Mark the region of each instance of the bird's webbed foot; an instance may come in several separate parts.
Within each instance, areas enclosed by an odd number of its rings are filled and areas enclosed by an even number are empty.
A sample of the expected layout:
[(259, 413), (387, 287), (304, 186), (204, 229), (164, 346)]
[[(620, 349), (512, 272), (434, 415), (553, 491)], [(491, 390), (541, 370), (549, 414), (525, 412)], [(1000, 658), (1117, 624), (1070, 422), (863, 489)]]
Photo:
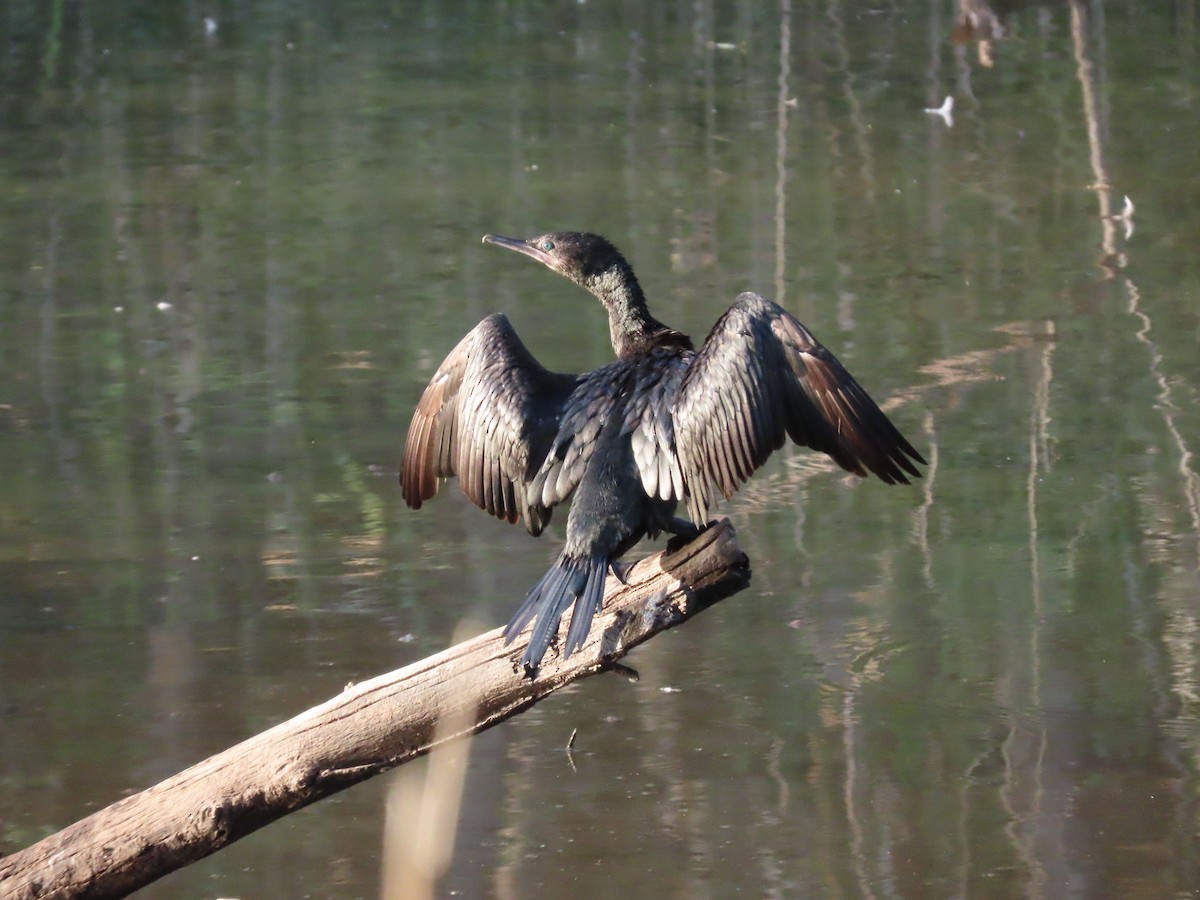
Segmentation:
[(689, 520), (678, 516), (671, 518), (667, 525), (662, 529), (669, 533), (689, 540), (695, 537), (708, 527), (711, 522), (702, 527), (698, 527)]
[(674, 535), (667, 543), (667, 552), (673, 552), (684, 546), (707, 530), (720, 524), (723, 519), (712, 519), (700, 526), (695, 525), (689, 520), (678, 517), (674, 517), (664, 529)]
[(624, 562), (617, 560), (610, 560), (609, 566), (612, 573), (622, 585), (628, 585), (628, 575), (630, 571), (637, 562)]

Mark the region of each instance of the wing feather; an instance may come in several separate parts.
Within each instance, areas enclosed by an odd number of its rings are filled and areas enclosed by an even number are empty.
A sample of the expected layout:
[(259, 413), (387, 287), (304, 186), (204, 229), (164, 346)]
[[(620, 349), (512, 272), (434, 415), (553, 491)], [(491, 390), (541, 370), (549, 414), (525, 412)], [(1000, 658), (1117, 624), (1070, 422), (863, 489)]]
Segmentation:
[(629, 433), (634, 460), (643, 487), (648, 497), (664, 500), (682, 500), (686, 489), (675, 442), (673, 402), (688, 366), (694, 355), (690, 350), (683, 353), (669, 348), (654, 353), (637, 363), (636, 374), (631, 386), (632, 395), (624, 411), (624, 431)]
[(633, 371), (625, 362), (617, 361), (580, 376), (566, 404), (566, 409), (552, 445), (532, 483), (532, 492), (547, 507), (565, 501), (574, 491), (583, 477), (590, 460), (600, 445), (601, 434), (610, 418), (621, 410), (623, 393)]
[(496, 517), (515, 523), (522, 515), (530, 532), (538, 535), (550, 518), (550, 504), (531, 494), (530, 486), (550, 447), (577, 376), (549, 372), (536, 361), (521, 342), (505, 316), (494, 313), (466, 335), (439, 366), (418, 403), (409, 428), (400, 474), (403, 497), (414, 510), (435, 495), (442, 479), (458, 475), (461, 489), (470, 500)]
[(844, 469), (864, 477), (869, 471), (887, 483), (909, 483), (909, 477), (921, 476), (914, 463), (926, 463), (841, 363), (799, 321), (777, 305), (754, 294), (744, 292), (717, 323), (684, 375), (673, 417), (675, 443), (691, 517), (698, 525), (706, 521), (711, 501), (719, 494), (729, 498), (787, 437), (804, 446), (827, 453)]

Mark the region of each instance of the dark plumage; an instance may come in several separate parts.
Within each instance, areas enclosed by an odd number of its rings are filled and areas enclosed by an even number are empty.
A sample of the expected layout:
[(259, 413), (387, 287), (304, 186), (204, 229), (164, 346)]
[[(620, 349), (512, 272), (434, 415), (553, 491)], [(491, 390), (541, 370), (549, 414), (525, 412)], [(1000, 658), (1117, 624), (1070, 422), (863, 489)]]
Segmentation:
[[(835, 357), (783, 308), (752, 293), (740, 294), (697, 352), (688, 337), (653, 318), (630, 265), (606, 239), (595, 234), (560, 232), (525, 240), (486, 235), (483, 240), (525, 254), (589, 290), (606, 307), (616, 361), (579, 376), (546, 371), (530, 354), (502, 314), (488, 316), (444, 359), (421, 398), (409, 429), (401, 473), (404, 499), (415, 510), (436, 493), (441, 479), (457, 475), (464, 493), (481, 508), (512, 523), (522, 517), (531, 535), (541, 534), (555, 506), (573, 496), (562, 555), (528, 595), (506, 628), (509, 642), (534, 618), (533, 632), (523, 663), (536, 670), (568, 606), (574, 606), (564, 650), (566, 656), (581, 646), (601, 602), (607, 569), (645, 535), (691, 533), (703, 526), (716, 499), (730, 497), (786, 438), (830, 455), (842, 468), (864, 477), (869, 470), (886, 483), (906, 483), (924, 460)], [(679, 502), (686, 507), (687, 521), (673, 517)]]

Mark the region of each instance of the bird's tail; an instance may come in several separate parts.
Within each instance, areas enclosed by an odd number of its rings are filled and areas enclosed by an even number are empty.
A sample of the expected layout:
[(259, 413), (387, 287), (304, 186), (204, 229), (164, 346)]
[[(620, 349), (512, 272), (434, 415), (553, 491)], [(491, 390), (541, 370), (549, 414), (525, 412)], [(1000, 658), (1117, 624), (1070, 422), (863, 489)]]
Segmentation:
[(562, 616), (570, 605), (574, 605), (564, 651), (564, 659), (583, 645), (593, 619), (602, 602), (608, 561), (602, 557), (580, 559), (563, 554), (530, 591), (504, 631), (506, 644), (511, 643), (530, 621), (536, 616), (528, 647), (521, 661), (529, 670), (536, 669), (557, 631)]

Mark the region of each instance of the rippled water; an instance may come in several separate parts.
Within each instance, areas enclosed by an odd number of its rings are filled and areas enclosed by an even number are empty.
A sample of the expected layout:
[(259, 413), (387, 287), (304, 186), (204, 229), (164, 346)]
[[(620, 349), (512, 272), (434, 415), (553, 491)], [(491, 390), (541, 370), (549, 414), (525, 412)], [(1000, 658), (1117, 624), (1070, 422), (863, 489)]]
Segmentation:
[[(369, 677), (442, 649), (463, 617), (499, 626), (552, 559), (561, 531), (535, 542), (447, 491), (418, 514), (403, 507), (394, 475), (409, 413), (438, 361), (487, 312), (505, 311), (531, 350), (551, 368), (589, 369), (611, 358), (602, 310), (582, 292), (531, 263), (479, 243), (480, 235), (577, 227), (606, 233), (631, 259), (659, 317), (699, 338), (741, 289), (780, 300), (841, 357), (931, 461), (926, 480), (907, 490), (848, 479), (808, 453), (783, 451), (726, 508), (755, 567), (752, 587), (630, 655), (639, 683), (605, 675), (581, 683), (474, 741), (452, 865), (438, 892), (463, 896), (1174, 896), (1200, 889), (1196, 840), (1200, 599), (1200, 198), (1196, 4), (1004, 3), (994, 30), (981, 3), (592, 3), (221, 5), (208, 30), (195, 4), (9, 4), (0, 34), (0, 570), (0, 851), (9, 852)], [(389, 775), (322, 802), (144, 890), (144, 896), (377, 896), (388, 841), (406, 842), (405, 786)], [(930, 112), (954, 96), (953, 124)]]

